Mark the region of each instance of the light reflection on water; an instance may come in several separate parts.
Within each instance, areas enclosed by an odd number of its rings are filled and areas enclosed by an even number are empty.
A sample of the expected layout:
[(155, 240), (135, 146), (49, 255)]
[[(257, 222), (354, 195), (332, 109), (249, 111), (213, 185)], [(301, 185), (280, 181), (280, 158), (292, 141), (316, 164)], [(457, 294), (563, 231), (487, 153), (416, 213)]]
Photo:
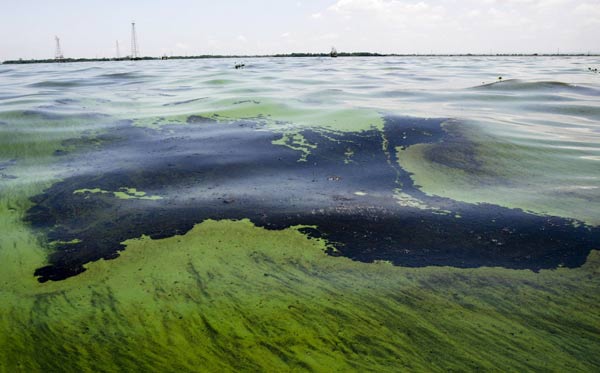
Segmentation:
[[(161, 115), (184, 112), (195, 113), (222, 99), (240, 98), (265, 98), (283, 101), (292, 105), (342, 105), (354, 107), (368, 107), (408, 115), (424, 117), (462, 117), (468, 119), (496, 115), (499, 121), (505, 117), (534, 119), (551, 108), (552, 114), (569, 124), (585, 124), (586, 120), (598, 121), (600, 76), (587, 71), (587, 67), (600, 63), (596, 57), (534, 58), (391, 58), (356, 58), (248, 59), (244, 70), (232, 69), (233, 61), (226, 59), (204, 60), (188, 60), (23, 65), (4, 65), (0, 71), (1, 103), (3, 110), (17, 109), (22, 106), (47, 105), (62, 98), (77, 99), (83, 108), (92, 106), (108, 113), (119, 112), (123, 117), (139, 114), (137, 110), (144, 108), (144, 115)], [(184, 101), (202, 97), (210, 98), (202, 106), (196, 103), (170, 110), (163, 107), (167, 97), (173, 97), (167, 101)], [(498, 85), (482, 85), (497, 82), (499, 76), (505, 80), (518, 79)], [(83, 100), (98, 102), (92, 104)]]
[[(22, 110), (42, 117), (35, 126), (17, 129), (13, 126), (0, 127), (5, 142), (13, 131), (53, 132), (101, 129), (112, 126), (115, 119), (153, 120), (159, 118), (204, 114), (237, 109), (240, 102), (253, 107), (252, 113), (277, 111), (279, 120), (294, 122), (304, 117), (309, 124), (320, 125), (311, 115), (316, 111), (325, 113), (354, 108), (372, 109), (384, 114), (408, 115), (418, 117), (441, 117), (457, 119), (471, 138), (483, 146), (496, 147), (499, 143), (514, 149), (507, 151), (482, 151), (480, 157), (512, 184), (511, 192), (521, 193), (524, 200), (537, 188), (547, 190), (549, 183), (559, 190), (582, 184), (589, 190), (597, 189), (600, 183), (596, 175), (600, 174), (600, 75), (591, 73), (587, 68), (600, 64), (598, 57), (527, 58), (489, 57), (406, 58), (391, 57), (387, 58), (266, 58), (245, 60), (246, 70), (233, 70), (233, 60), (223, 59), (21, 65), (3, 65), (0, 72), (0, 122), (8, 122)], [(541, 210), (597, 222), (594, 213), (577, 214), (600, 197), (590, 199), (590, 192), (575, 201), (571, 211), (555, 211), (547, 206), (559, 194), (542, 194)], [(524, 183), (525, 169), (538, 167), (531, 179)], [(65, 128), (63, 119), (79, 122), (78, 126)], [(482, 194), (472, 201), (488, 201), (490, 197)], [(511, 202), (491, 200), (508, 206)], [(453, 184), (447, 180), (447, 189), (452, 190)], [(448, 192), (450, 197), (465, 198)], [(107, 114), (113, 121), (100, 117)], [(523, 206), (535, 210), (535, 205)]]

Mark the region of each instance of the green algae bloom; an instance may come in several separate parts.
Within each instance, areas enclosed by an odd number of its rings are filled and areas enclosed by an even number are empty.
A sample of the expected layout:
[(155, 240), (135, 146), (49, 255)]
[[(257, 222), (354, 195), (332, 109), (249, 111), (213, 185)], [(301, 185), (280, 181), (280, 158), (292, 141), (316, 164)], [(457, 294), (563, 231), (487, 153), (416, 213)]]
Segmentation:
[(297, 102), (291, 103), (283, 103), (277, 100), (262, 98), (258, 98), (254, 100), (239, 101), (233, 100), (222, 100), (215, 102), (207, 102), (204, 108), (200, 103), (193, 112), (188, 114), (175, 113), (168, 115), (163, 114), (155, 117), (149, 116), (140, 117), (134, 120), (134, 125), (156, 129), (175, 124), (185, 124), (190, 117), (197, 116), (223, 122), (228, 122), (240, 120), (251, 120), (262, 121), (271, 130), (279, 130), (283, 132), (290, 129), (297, 130), (309, 128), (320, 128), (333, 131), (342, 131), (353, 132), (378, 128), (383, 128), (383, 120), (380, 113), (371, 109), (365, 109), (330, 107), (316, 108)]
[[(492, 222), (474, 219), (470, 210), (454, 210), (466, 201), (483, 214), (498, 205), (522, 210), (519, 215), (562, 224), (577, 240), (600, 224), (595, 133), (597, 88), (546, 83), (541, 97), (535, 82), (514, 90), (514, 83), (465, 90), (415, 85), (414, 76), (430, 75), (434, 84), (459, 77), (454, 60), (440, 69), (438, 59), (418, 61), (414, 72), (404, 60), (385, 60), (387, 68), (339, 64), (309, 59), (309, 63), (274, 76), (269, 68), (240, 71), (208, 65), (144, 65), (115, 63), (114, 70), (130, 71), (104, 74), (105, 65), (75, 72), (66, 64), (49, 65), (30, 80), (22, 77), (33, 72), (3, 70), (0, 121), (0, 354), (0, 373), (24, 372), (203, 371), (234, 372), (406, 372), (493, 371), (594, 372), (600, 364), (600, 245), (590, 246), (576, 266), (562, 261), (545, 269), (509, 269), (499, 266), (456, 268), (462, 263), (432, 266), (356, 257), (400, 238), (409, 243), (429, 238), (418, 231), (434, 234), (444, 231), (462, 243), (493, 242), (494, 237), (468, 231)], [(386, 115), (444, 118), (442, 136), (430, 128), (391, 135), (386, 130)], [(58, 256), (67, 270), (83, 263), (84, 271), (60, 280), (37, 281), (36, 270), (54, 264)], [(583, 140), (571, 142), (544, 137), (536, 125), (549, 118), (561, 140), (568, 125)], [(415, 225), (403, 232), (391, 219), (379, 225), (371, 223), (391, 210)], [(82, 245), (94, 251), (101, 243), (113, 249), (91, 260), (81, 254)], [(400, 258), (430, 258), (434, 253), (407, 248), (397, 253)], [(30, 222), (31, 212), (50, 212), (54, 213), (41, 229)], [(330, 68), (331, 79), (315, 79), (312, 63)], [(256, 132), (268, 133), (256, 148), (244, 147)], [(387, 185), (367, 171), (388, 169)], [(495, 255), (508, 249), (498, 240), (486, 254)], [(319, 220), (309, 220), (331, 206), (334, 213)], [(302, 211), (302, 203), (313, 198), (317, 207)], [(474, 62), (482, 74), (491, 64)], [(325, 226), (341, 216), (340, 222), (327, 232)], [(229, 139), (227, 145), (217, 149), (210, 144)], [(499, 232), (517, 240), (508, 226)], [(250, 183), (271, 174), (264, 185)], [(355, 242), (367, 250), (348, 251)], [(127, 238), (113, 239), (118, 227)], [(303, 212), (309, 224), (295, 222)], [(447, 227), (463, 228), (462, 236)], [(92, 87), (99, 81), (111, 89)], [(282, 206), (280, 220), (272, 215)]]
[(112, 192), (110, 191), (103, 190), (99, 188), (89, 189), (79, 189), (74, 191), (73, 194), (111, 194), (115, 197), (121, 199), (128, 199), (151, 200), (160, 200), (164, 198), (157, 196), (147, 196), (145, 192), (139, 191), (135, 188), (122, 187), (117, 191)]
[(399, 164), (412, 174), (412, 179), (428, 195), (442, 196), (470, 203), (492, 203), (511, 208), (520, 208), (532, 213), (577, 218), (592, 226), (600, 224), (598, 216), (600, 183), (597, 160), (584, 160), (578, 163), (578, 167), (573, 167), (573, 159), (584, 159), (586, 152), (580, 149), (566, 149), (567, 154), (558, 155), (551, 149), (522, 141), (500, 142), (494, 134), (487, 133), (470, 123), (454, 124), (445, 127), (451, 132), (463, 136), (473, 144), (471, 156), (465, 158), (464, 147), (460, 143), (436, 144), (417, 144), (404, 149), (397, 149)]
[(316, 148), (316, 145), (308, 143), (304, 137), (301, 133), (292, 133), (284, 133), (281, 139), (272, 141), (272, 144), (285, 146), (293, 150), (299, 151), (301, 153), (301, 157), (298, 160), (298, 162), (306, 162), (307, 158), (310, 154), (310, 150)]
[[(28, 275), (4, 277), (0, 359), (5, 369), (40, 370), (97, 371), (151, 369), (196, 371), (205, 367), (226, 371), (287, 370), (396, 371), (495, 370), (521, 370), (589, 370), (596, 364), (598, 316), (587, 311), (600, 301), (595, 289), (600, 271), (600, 254), (594, 251), (585, 267), (575, 270), (563, 269), (538, 273), (490, 268), (469, 270), (442, 268), (412, 269), (395, 267), (383, 262), (368, 264), (325, 255), (326, 242), (307, 238), (295, 228), (269, 232), (246, 221), (205, 221), (184, 235), (158, 240), (143, 237), (125, 242), (127, 248), (117, 260), (95, 262), (80, 276), (65, 281), (38, 284)], [(30, 334), (20, 332), (26, 324)]]

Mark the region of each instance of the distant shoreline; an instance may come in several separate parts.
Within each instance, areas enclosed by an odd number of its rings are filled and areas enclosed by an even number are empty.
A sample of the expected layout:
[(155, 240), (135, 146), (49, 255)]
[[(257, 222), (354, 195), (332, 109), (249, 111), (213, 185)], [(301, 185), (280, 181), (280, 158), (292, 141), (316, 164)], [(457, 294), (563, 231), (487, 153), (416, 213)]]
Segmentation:
[[(203, 59), (222, 59), (267, 58), (293, 58), (324, 57), (331, 58), (330, 53), (293, 53), (289, 54), (257, 55), (208, 55), (186, 56), (155, 57), (127, 58), (75, 58), (53, 59), (30, 59), (8, 60), (2, 62), (2, 64), (25, 64), (48, 63), (98, 62), (118, 61), (159, 60)], [(536, 53), (532, 54), (386, 54), (359, 52), (353, 53), (343, 53), (338, 53), (337, 57), (343, 58), (352, 57), (600, 57), (600, 54), (588, 54), (584, 53), (574, 54), (540, 54)]]

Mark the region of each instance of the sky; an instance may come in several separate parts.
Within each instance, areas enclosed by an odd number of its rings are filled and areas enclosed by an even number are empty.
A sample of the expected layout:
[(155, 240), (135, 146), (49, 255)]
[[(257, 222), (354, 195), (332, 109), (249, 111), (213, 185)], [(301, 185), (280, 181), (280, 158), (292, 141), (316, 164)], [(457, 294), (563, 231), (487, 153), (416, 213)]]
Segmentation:
[(56, 36), (60, 37), (64, 57), (115, 57), (118, 39), (122, 56), (130, 53), (131, 21), (136, 22), (140, 53), (144, 56), (213, 54), (266, 54), (300, 52), (329, 52), (332, 46), (343, 52), (361, 51), (387, 53), (551, 53), (600, 52), (600, 0), (283, 0), (211, 0), (172, 0), (168, 1), (148, 0), (0, 0), (0, 60), (24, 58), (54, 58)]

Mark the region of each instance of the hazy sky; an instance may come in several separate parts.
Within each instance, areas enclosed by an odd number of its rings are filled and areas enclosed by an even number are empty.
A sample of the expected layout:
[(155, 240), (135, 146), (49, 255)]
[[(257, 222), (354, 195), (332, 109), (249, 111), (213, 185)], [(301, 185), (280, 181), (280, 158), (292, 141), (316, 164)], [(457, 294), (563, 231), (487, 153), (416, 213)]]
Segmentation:
[(111, 57), (115, 55), (115, 41), (120, 40), (122, 54), (130, 54), (130, 22), (136, 20), (141, 55), (244, 54), (286, 53), (295, 51), (326, 52), (333, 46), (342, 51), (362, 51), (396, 53), (450, 53), (557, 52), (600, 52), (600, 0), (314, 0), (294, 1), (256, 0), (252, 1), (232, 0), (211, 1), (173, 0), (169, 1), (147, 0), (89, 0), (83, 1), (51, 0), (0, 0), (0, 60), (20, 58), (52, 58), (54, 54), (54, 36), (59, 35), (65, 57)]

